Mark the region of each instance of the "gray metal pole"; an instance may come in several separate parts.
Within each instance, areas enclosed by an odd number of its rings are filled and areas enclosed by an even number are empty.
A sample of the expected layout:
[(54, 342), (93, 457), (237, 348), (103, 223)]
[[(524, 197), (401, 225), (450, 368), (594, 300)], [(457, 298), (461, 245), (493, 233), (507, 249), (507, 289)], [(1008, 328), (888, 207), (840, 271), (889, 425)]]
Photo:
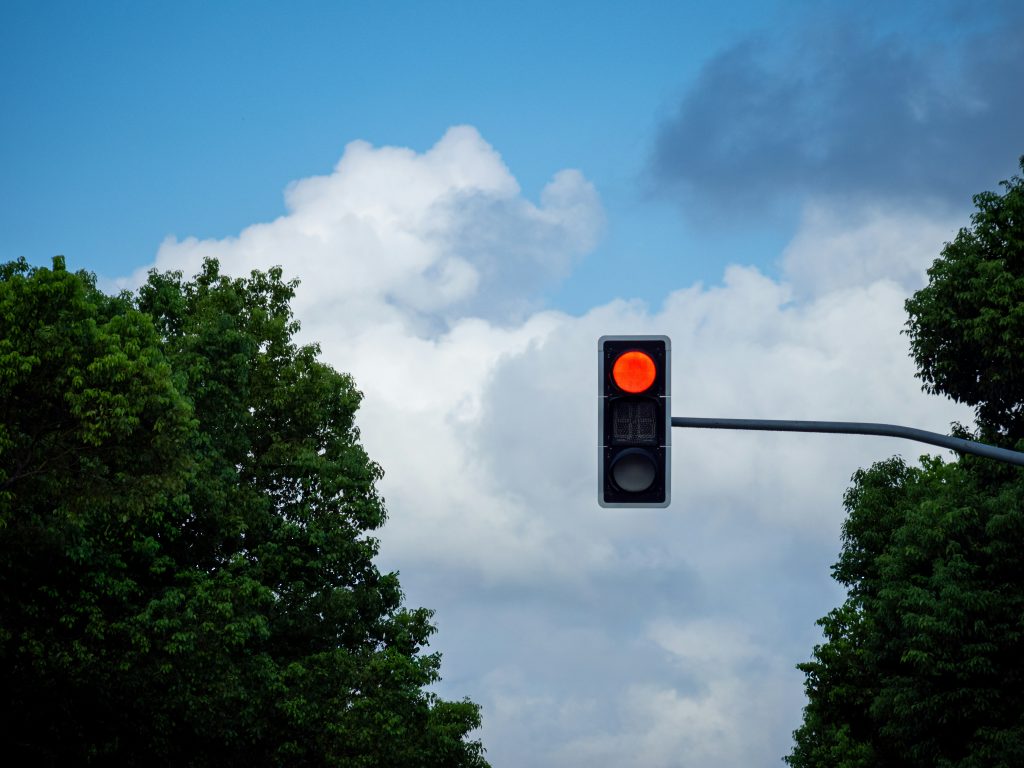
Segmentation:
[(671, 427), (691, 428), (830, 433), (855, 434), (897, 437), (938, 446), (958, 452), (977, 455), (1024, 467), (1024, 453), (997, 447), (986, 444), (899, 425), (852, 422), (771, 420), (759, 419), (728, 419), (718, 418), (672, 417)]

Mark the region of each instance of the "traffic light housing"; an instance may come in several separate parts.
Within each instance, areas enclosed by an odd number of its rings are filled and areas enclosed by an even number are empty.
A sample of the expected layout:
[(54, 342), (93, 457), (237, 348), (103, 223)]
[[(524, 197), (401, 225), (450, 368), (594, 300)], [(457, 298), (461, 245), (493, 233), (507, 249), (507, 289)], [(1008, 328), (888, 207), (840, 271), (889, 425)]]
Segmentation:
[(670, 502), (671, 391), (670, 384), (671, 341), (667, 336), (643, 335), (639, 336), (602, 336), (599, 340), (599, 379), (598, 400), (599, 428), (598, 501), (602, 507), (667, 507)]

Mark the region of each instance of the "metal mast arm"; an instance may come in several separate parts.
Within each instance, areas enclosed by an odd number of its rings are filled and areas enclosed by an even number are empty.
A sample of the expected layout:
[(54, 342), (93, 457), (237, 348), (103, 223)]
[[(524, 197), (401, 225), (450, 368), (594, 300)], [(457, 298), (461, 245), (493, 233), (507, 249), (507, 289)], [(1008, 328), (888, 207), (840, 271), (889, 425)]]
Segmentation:
[(747, 430), (852, 434), (898, 437), (950, 449), (957, 452), (977, 455), (1024, 467), (1024, 453), (964, 439), (897, 425), (854, 422), (770, 420), (762, 419), (737, 419), (682, 417), (671, 417), (671, 427), (690, 428)]

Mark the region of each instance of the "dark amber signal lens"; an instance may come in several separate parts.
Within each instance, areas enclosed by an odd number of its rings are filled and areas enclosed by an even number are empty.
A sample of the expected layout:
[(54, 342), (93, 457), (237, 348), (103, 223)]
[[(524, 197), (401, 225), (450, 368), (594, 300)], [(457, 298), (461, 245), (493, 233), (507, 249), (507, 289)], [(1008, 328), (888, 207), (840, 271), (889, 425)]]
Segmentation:
[(654, 382), (657, 371), (655, 361), (647, 354), (640, 351), (629, 351), (621, 355), (613, 364), (612, 377), (617, 386), (624, 391), (635, 394), (646, 391)]

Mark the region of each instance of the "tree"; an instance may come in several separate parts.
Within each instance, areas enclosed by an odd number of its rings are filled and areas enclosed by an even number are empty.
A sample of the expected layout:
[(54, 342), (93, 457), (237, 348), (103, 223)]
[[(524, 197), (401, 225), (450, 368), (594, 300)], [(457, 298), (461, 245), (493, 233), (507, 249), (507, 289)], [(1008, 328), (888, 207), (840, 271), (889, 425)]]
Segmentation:
[(1024, 252), (1024, 180), (1018, 177), (1002, 182), (1006, 194), (984, 192), (973, 197), (977, 209), (972, 218), (972, 228), (962, 228), (953, 242), (947, 244), (929, 271), (929, 284), (907, 301), (908, 327), (912, 351), (926, 390), (951, 397), (976, 409), (978, 427), (986, 438), (1012, 444), (1024, 437)]
[[(846, 602), (821, 620), (825, 642), (815, 647), (812, 660), (802, 665), (808, 701), (788, 764), (799, 767), (934, 766), (964, 768), (1024, 765), (1024, 553), (1024, 478), (1017, 468), (966, 455), (954, 463), (925, 458), (921, 467), (910, 467), (895, 458), (856, 473), (844, 500), (848, 515), (843, 530), (843, 547), (832, 574), (848, 591)], [(929, 284), (907, 301), (911, 347), (926, 389), (976, 407), (978, 436), (1014, 447), (1024, 436), (1024, 372), (1021, 368), (1024, 321), (1024, 180), (1016, 177), (1003, 183), (1005, 194), (986, 193), (976, 196), (972, 228), (961, 230), (929, 270)]]
[(361, 448), (354, 417), (361, 398), (351, 378), (318, 361), (318, 348), (293, 343), (298, 326), (289, 307), (296, 283), (283, 282), (280, 268), (231, 280), (210, 260), (193, 280), (153, 272), (136, 296), (105, 297), (85, 273), (31, 268), (22, 260), (0, 269), (0, 688), (5, 691), (0, 729), (16, 760), (40, 765), (79, 764), (422, 766), (484, 766), (481, 744), (468, 738), (481, 721), (475, 703), (442, 701), (426, 689), (439, 679), (440, 657), (424, 650), (432, 630), (430, 610), (404, 608), (397, 574), (381, 574), (373, 563), (378, 543), (369, 534), (386, 520), (376, 485), (382, 473)]

